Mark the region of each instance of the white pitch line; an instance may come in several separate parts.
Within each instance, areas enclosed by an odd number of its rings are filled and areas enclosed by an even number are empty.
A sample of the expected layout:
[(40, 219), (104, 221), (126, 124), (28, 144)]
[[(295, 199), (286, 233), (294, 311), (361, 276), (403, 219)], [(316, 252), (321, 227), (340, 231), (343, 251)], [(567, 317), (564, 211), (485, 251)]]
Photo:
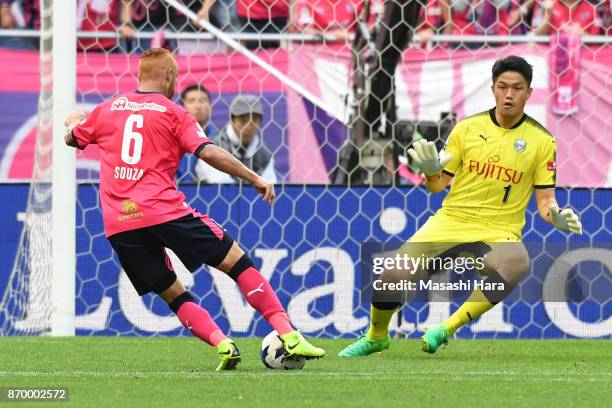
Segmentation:
[[(236, 376), (240, 378), (254, 378), (271, 377), (281, 375), (306, 376), (313, 378), (322, 377), (342, 378), (348, 380), (359, 380), (363, 379), (387, 381), (389, 376), (366, 373), (326, 372), (298, 371), (279, 371), (259, 372), (245, 372), (218, 373), (210, 371), (187, 372), (183, 371), (93, 371), (53, 371), (49, 372), (29, 371), (0, 371), (0, 378), (21, 377), (65, 377), (122, 378), (126, 377), (155, 378), (177, 377), (184, 378), (207, 378), (211, 379), (222, 378), (226, 376)], [(456, 374), (451, 374), (443, 372), (428, 372), (428, 374), (440, 376), (441, 379), (462, 381), (467, 378), (492, 377), (507, 381), (516, 381), (518, 377), (529, 378), (529, 381), (548, 382), (609, 382), (612, 373), (601, 373), (596, 377), (588, 377), (588, 373), (576, 373), (566, 376), (559, 376), (559, 373), (526, 373), (507, 371), (479, 371), (477, 372), (463, 372)], [(393, 380), (414, 380), (415, 376), (422, 376), (424, 371), (403, 371), (401, 376), (393, 375)]]

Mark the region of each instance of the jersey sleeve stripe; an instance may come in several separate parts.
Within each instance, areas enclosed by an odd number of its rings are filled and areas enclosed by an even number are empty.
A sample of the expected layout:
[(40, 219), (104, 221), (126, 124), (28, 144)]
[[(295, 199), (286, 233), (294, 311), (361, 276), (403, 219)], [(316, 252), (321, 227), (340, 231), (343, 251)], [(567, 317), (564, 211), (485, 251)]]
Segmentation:
[(534, 188), (537, 189), (544, 189), (555, 188), (555, 185), (553, 184), (549, 184), (551, 185), (534, 185)]
[(198, 147), (194, 152), (193, 154), (197, 157), (198, 157), (200, 152), (208, 145), (212, 145), (215, 144), (211, 141), (207, 141), (198, 146)]

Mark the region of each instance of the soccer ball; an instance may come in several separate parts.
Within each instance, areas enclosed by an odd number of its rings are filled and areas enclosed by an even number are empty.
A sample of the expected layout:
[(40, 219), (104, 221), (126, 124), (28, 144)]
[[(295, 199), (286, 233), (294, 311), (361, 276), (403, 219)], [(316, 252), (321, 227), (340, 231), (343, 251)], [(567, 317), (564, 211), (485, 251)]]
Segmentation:
[(282, 342), (276, 330), (274, 330), (265, 337), (262, 342), (260, 357), (263, 364), (270, 369), (278, 369), (291, 370), (302, 369), (305, 364), (305, 359), (301, 358), (285, 360), (283, 362), (283, 355), (286, 353)]

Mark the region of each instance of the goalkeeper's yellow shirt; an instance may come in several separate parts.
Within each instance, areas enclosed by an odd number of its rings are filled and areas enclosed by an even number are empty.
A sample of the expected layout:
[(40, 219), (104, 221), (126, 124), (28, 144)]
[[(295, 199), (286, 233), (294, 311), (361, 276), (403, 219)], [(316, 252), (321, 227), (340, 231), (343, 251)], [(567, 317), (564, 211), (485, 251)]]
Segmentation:
[(445, 150), (453, 155), (452, 161), (445, 166), (444, 172), (455, 177), (450, 190), (442, 205), (440, 212), (457, 219), (507, 231), (520, 238), (522, 229), (525, 223), (525, 212), (534, 188), (554, 188), (556, 177), (556, 146), (554, 137), (538, 122), (526, 115), (511, 129), (501, 128), (495, 119), (495, 108), (461, 120), (451, 132)]

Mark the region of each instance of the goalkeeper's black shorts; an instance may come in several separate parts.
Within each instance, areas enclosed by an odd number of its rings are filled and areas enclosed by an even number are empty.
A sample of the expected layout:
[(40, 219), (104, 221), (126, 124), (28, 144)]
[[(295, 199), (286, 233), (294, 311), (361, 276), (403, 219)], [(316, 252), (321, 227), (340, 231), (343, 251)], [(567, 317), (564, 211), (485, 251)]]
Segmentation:
[(233, 238), (213, 220), (207, 216), (197, 217), (193, 215), (188, 215), (178, 219), (160, 224), (139, 229), (118, 233), (108, 238), (119, 258), (122, 267), (139, 295), (143, 295), (150, 292), (162, 292), (172, 285), (177, 278), (169, 258), (166, 252), (166, 248), (171, 249), (178, 257), (188, 270), (194, 272), (204, 264), (215, 267), (220, 264), (228, 253), (234, 242)]

